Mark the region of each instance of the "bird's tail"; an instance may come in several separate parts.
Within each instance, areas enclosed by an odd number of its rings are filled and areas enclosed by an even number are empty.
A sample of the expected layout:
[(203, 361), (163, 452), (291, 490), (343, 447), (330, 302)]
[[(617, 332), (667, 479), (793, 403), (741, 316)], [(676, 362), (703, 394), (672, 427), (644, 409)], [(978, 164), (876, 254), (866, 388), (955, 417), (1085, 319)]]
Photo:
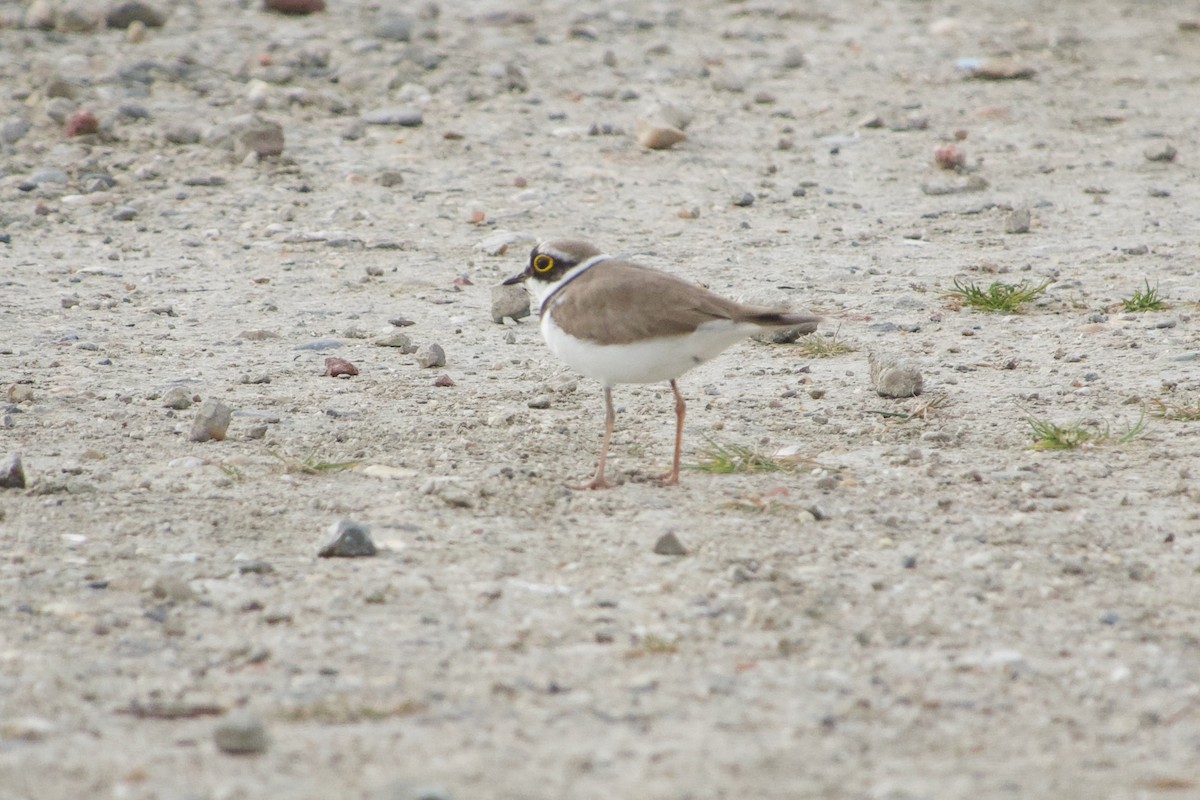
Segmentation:
[(765, 327), (801, 327), (806, 334), (815, 331), (822, 320), (820, 316), (804, 313), (794, 313), (778, 311), (761, 311), (746, 316), (745, 321)]

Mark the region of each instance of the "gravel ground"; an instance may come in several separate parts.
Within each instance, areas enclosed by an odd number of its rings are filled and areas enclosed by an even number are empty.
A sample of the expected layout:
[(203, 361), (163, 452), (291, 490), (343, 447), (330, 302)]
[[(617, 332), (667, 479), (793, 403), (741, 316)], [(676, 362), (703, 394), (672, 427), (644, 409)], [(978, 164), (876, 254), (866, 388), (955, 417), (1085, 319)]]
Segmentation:
[[(109, 5), (0, 2), (0, 455), (20, 454), (26, 487), (0, 488), (0, 800), (71, 798), (871, 798), (1200, 798), (1200, 421), (1180, 418), (1200, 408), (1200, 174), (1200, 20), (1173, 2), (573, 2), (400, 4), (338, 2), (316, 15), (282, 16), (245, 1), (164, 4), (97, 28)], [(491, 287), (522, 268), (530, 240), (571, 236), (697, 280), (728, 296), (787, 303), (825, 315), (821, 345), (746, 343), (686, 375), (685, 462), (701, 464), (714, 444), (776, 454), (785, 471), (687, 472), (676, 489), (649, 480), (668, 464), (675, 420), (668, 386), (618, 387), (611, 492), (567, 490), (592, 473), (603, 421), (599, 387), (553, 361), (531, 320), (493, 322)], [(1016, 315), (980, 312), (947, 295), (955, 284), (1050, 283)], [(924, 377), (921, 396), (888, 400), (871, 389), (869, 355), (907, 359)], [(366, 527), (378, 551), (368, 558), (318, 558), (331, 526), (348, 518)], [(1099, 436), (1075, 450), (1034, 450), (1030, 417)], [(193, 424), (218, 402), (232, 413), (224, 436), (193, 442)], [(683, 128), (687, 139), (659, 151), (638, 145), (647, 128)], [(1167, 308), (1128, 313), (1120, 303), (1139, 289), (1157, 290)], [(326, 358), (350, 361), (357, 375), (326, 378)], [(445, 350), (445, 366), (419, 365), (434, 343)], [(687, 554), (654, 552), (672, 532)]]

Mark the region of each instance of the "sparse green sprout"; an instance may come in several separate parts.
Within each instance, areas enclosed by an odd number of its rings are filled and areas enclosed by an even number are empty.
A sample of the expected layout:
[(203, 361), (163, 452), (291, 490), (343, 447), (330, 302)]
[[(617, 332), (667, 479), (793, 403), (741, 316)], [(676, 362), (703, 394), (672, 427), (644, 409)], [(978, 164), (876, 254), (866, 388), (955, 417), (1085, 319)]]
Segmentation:
[(1052, 281), (1048, 278), (1036, 286), (1024, 280), (1018, 284), (1009, 284), (996, 281), (984, 288), (974, 283), (955, 278), (953, 290), (945, 292), (946, 296), (953, 298), (968, 306), (984, 311), (1007, 313), (1016, 313), (1022, 305), (1034, 300), (1043, 294)]
[(241, 481), (244, 476), (241, 470), (236, 466), (229, 464), (219, 464), (218, 466), (225, 475), (232, 481)]
[(1137, 312), (1166, 309), (1167, 305), (1165, 297), (1159, 293), (1158, 285), (1151, 286), (1146, 279), (1144, 289), (1138, 289), (1128, 298), (1121, 300), (1121, 307), (1128, 312)]
[(757, 472), (787, 472), (795, 470), (800, 460), (794, 456), (770, 456), (753, 447), (735, 444), (722, 444), (707, 438), (707, 446), (701, 450), (702, 459), (697, 464), (689, 465), (692, 469), (715, 474), (723, 474)]
[(329, 472), (350, 469), (358, 465), (360, 461), (331, 462), (318, 460), (315, 449), (309, 456), (302, 460), (289, 456), (285, 456), (274, 452), (270, 454), (282, 463), (286, 472), (313, 475)]
[(826, 335), (819, 333), (814, 333), (803, 336), (796, 340), (795, 345), (805, 355), (815, 358), (826, 358), (853, 352), (857, 349), (840, 337), (840, 327), (830, 335)]
[(1182, 403), (1164, 400), (1160, 397), (1149, 401), (1151, 413), (1165, 419), (1185, 421), (1200, 421), (1200, 399)]
[(948, 400), (946, 395), (941, 394), (937, 395), (926, 396), (911, 404), (907, 411), (899, 411), (876, 409), (867, 409), (867, 413), (873, 413), (885, 418), (894, 418), (906, 422), (918, 418), (927, 419), (931, 412), (944, 406)]
[(1126, 444), (1140, 437), (1145, 432), (1145, 416), (1143, 413), (1136, 423), (1117, 435), (1112, 434), (1107, 425), (1100, 425), (1080, 421), (1068, 426), (1059, 425), (1048, 420), (1029, 417), (1028, 421), (1034, 437), (1034, 442), (1030, 445), (1031, 449), (1042, 450), (1067, 450), (1107, 443)]

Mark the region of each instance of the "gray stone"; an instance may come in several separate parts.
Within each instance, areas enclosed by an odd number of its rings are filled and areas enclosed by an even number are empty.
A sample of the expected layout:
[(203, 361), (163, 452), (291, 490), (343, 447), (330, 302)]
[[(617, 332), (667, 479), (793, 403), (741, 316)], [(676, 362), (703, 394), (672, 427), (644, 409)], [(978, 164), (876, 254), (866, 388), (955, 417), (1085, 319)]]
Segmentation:
[(300, 350), (321, 351), (340, 348), (342, 343), (335, 339), (320, 339), (302, 343), (294, 346), (293, 350)]
[(551, 397), (545, 394), (536, 396), (528, 401), (527, 406), (532, 409), (544, 410), (551, 407)]
[(213, 127), (204, 136), (204, 142), (211, 147), (233, 151), (235, 157), (241, 160), (252, 153), (260, 157), (277, 156), (284, 151), (285, 141), (282, 125), (253, 113), (239, 116)]
[(444, 787), (430, 784), (417, 784), (401, 781), (384, 786), (371, 794), (370, 800), (453, 800), (452, 796)]
[(232, 417), (232, 409), (217, 399), (210, 399), (202, 403), (198, 411), (189, 436), (190, 441), (203, 442), (211, 440), (223, 441)]
[(1177, 155), (1177, 149), (1169, 143), (1149, 148), (1144, 152), (1145, 158), (1150, 161), (1157, 162), (1173, 162)]
[(117, 110), (118, 115), (125, 119), (133, 120), (150, 119), (152, 115), (147, 107), (138, 103), (126, 102), (118, 105)]
[(170, 126), (164, 130), (163, 135), (164, 139), (169, 143), (183, 145), (187, 145), (199, 143), (202, 138), (201, 130), (196, 126), (186, 123), (178, 123)]
[(65, 172), (55, 167), (44, 167), (36, 170), (30, 175), (30, 180), (37, 185), (50, 184), (56, 184), (65, 185), (69, 183), (69, 178)]
[(106, 24), (108, 28), (119, 29), (125, 29), (135, 22), (139, 22), (148, 27), (162, 27), (165, 21), (164, 14), (151, 6), (138, 0), (132, 0), (114, 5), (106, 14)]
[(264, 724), (258, 717), (248, 712), (234, 712), (219, 722), (214, 732), (214, 742), (221, 751), (232, 754), (254, 754), (266, 751), (268, 744), (268, 738)]
[(162, 397), (162, 407), (178, 410), (184, 410), (190, 407), (192, 403), (191, 395), (187, 390), (182, 387), (176, 386), (168, 390)]
[(446, 356), (443, 348), (439, 345), (435, 343), (430, 343), (420, 348), (416, 353), (416, 362), (422, 368), (429, 368), (445, 366), (446, 362)]
[(53, 97), (48, 100), (45, 105), (45, 111), (48, 117), (57, 123), (64, 124), (69, 116), (76, 111), (77, 105), (74, 101), (65, 97)]
[(135, 207), (128, 205), (122, 205), (115, 208), (112, 214), (112, 218), (116, 221), (133, 221), (139, 213)]
[(21, 458), (19, 453), (14, 452), (7, 455), (0, 463), (0, 488), (26, 488), (26, 479)]
[(319, 548), (318, 556), (323, 558), (338, 557), (366, 557), (373, 556), (377, 553), (377, 549), (370, 537), (368, 527), (349, 519), (344, 519), (332, 524), (328, 541)]
[(194, 600), (196, 596), (186, 580), (177, 573), (169, 572), (160, 575), (151, 580), (147, 587), (154, 598), (171, 602), (180, 603)]
[(660, 555), (675, 556), (686, 556), (688, 552), (676, 535), (672, 532), (667, 532), (659, 537), (654, 546), (653, 552)]
[(8, 118), (0, 128), (0, 141), (6, 144), (14, 144), (26, 135), (31, 127), (30, 123), (22, 117), (13, 116)]
[(923, 380), (920, 370), (909, 362), (886, 355), (870, 353), (868, 359), (872, 388), (882, 397), (896, 398), (917, 396), (923, 389)]
[(409, 107), (397, 107), (376, 109), (365, 112), (362, 116), (362, 121), (368, 124), (383, 125), (395, 125), (407, 127), (416, 127), (422, 124), (423, 118), (420, 110)]
[(384, 13), (376, 20), (373, 31), (374, 35), (378, 38), (391, 41), (409, 42), (412, 38), (413, 22), (412, 18), (405, 14), (397, 13)]
[(373, 344), (378, 346), (399, 348), (403, 354), (411, 354), (417, 352), (417, 348), (412, 342), (409, 336), (403, 333), (395, 332), (378, 337), (373, 340)]
[(1015, 207), (1008, 215), (1006, 219), (1005, 228), (1006, 232), (1010, 234), (1021, 234), (1028, 233), (1031, 225), (1031, 213), (1028, 207)]
[(491, 315), (494, 323), (502, 324), (505, 318), (510, 318), (515, 321), (528, 317), (531, 312), (531, 307), (529, 293), (522, 285), (501, 285), (492, 286), (491, 293)]
[(733, 205), (741, 207), (748, 207), (753, 205), (755, 200), (754, 195), (748, 192), (745, 192), (733, 199)]

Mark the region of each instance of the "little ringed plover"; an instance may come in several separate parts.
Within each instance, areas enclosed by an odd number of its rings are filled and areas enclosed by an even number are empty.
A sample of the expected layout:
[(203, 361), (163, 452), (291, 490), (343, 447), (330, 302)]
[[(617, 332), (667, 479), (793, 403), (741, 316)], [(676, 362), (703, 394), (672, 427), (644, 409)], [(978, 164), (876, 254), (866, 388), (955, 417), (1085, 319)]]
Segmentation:
[(679, 483), (682, 434), (686, 405), (675, 381), (686, 371), (709, 360), (737, 342), (763, 329), (802, 326), (816, 327), (819, 317), (738, 303), (715, 294), (698, 285), (658, 270), (605, 254), (589, 243), (571, 240), (543, 241), (533, 248), (526, 269), (502, 282), (506, 285), (524, 282), (540, 304), (540, 330), (551, 351), (574, 370), (602, 382), (606, 413), (603, 441), (595, 476), (579, 489), (598, 489), (613, 486), (605, 479), (605, 466), (615, 418), (611, 392), (614, 384), (668, 382), (675, 396), (676, 428), (672, 469), (661, 478), (665, 486)]

